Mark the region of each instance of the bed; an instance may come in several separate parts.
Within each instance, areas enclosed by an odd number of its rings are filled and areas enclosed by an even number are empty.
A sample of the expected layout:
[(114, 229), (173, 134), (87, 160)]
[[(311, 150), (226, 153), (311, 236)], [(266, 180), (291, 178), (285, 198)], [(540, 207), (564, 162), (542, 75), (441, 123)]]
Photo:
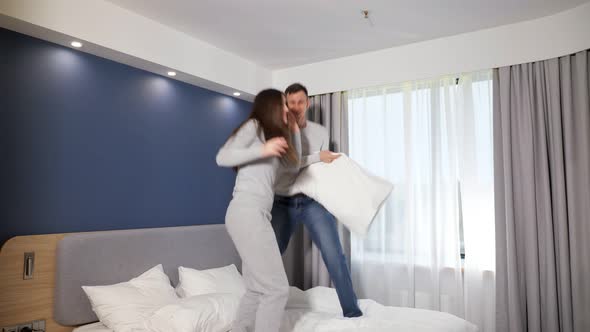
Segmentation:
[[(476, 327), (454, 316), (427, 310), (423, 310), (408, 308), (395, 308), (391, 316), (382, 322), (380, 327), (368, 326), (361, 320), (356, 319), (350, 320), (339, 317), (334, 313), (326, 313), (309, 310), (305, 310), (287, 309), (283, 318), (283, 323), (280, 332), (328, 331), (335, 332), (377, 332), (394, 331), (398, 332), (407, 331), (417, 332), (426, 331), (436, 331), (440, 332), (451, 331), (477, 331)], [(113, 332), (101, 323), (97, 322), (76, 328), (73, 332)], [(367, 307), (371, 303), (363, 303), (367, 300), (360, 300), (362, 309), (367, 312)]]
[[(66, 326), (79, 326), (73, 330), (79, 332), (113, 332), (100, 323), (81, 287), (85, 285), (109, 285), (131, 279), (157, 264), (161, 263), (173, 286), (178, 283), (178, 267), (183, 266), (202, 270), (234, 264), (240, 267), (240, 259), (223, 225), (197, 226), (86, 233), (74, 234), (63, 238), (57, 245), (54, 305), (54, 318), (60, 324)], [(477, 331), (475, 326), (450, 314), (426, 310), (383, 306), (371, 300), (360, 300), (360, 305), (365, 314), (363, 318), (346, 319), (342, 317), (335, 291), (331, 288), (318, 287), (305, 291), (292, 288), (283, 320), (282, 332), (366, 331), (465, 332)]]

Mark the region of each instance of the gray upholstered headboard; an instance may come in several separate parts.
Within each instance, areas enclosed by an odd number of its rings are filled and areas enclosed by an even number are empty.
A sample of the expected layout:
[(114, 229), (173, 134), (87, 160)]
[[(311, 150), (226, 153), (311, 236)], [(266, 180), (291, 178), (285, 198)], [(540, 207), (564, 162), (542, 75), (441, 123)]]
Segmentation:
[(197, 226), (115, 231), (73, 234), (67, 236), (58, 243), (54, 311), (55, 320), (62, 325), (71, 326), (98, 321), (81, 286), (86, 285), (107, 285), (126, 281), (139, 275), (157, 264), (162, 264), (174, 287), (178, 281), (177, 267), (182, 266), (204, 269), (234, 264), (240, 269), (240, 259), (224, 225), (203, 225)]

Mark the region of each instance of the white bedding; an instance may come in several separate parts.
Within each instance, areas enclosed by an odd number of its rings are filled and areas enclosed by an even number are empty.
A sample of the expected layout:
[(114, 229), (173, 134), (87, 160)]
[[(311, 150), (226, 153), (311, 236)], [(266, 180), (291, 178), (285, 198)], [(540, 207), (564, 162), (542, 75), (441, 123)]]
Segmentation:
[[(372, 300), (360, 300), (359, 304), (365, 315), (359, 318), (343, 318), (334, 288), (316, 287), (304, 292), (295, 288), (291, 288), (290, 296), (285, 313), (281, 332), (344, 332), (348, 331), (373, 332), (389, 331), (402, 332), (477, 332), (476, 326), (462, 319), (447, 313), (420, 309), (384, 306)], [(94, 323), (75, 329), (74, 332), (113, 332), (100, 323)]]
[(343, 318), (335, 289), (329, 288), (317, 287), (304, 291), (292, 287), (291, 289), (281, 332), (326, 332), (347, 331), (378, 332), (385, 331), (408, 332), (474, 332), (478, 330), (476, 326), (462, 319), (448, 313), (419, 309), (399, 307), (389, 307), (367, 299), (359, 300), (359, 305), (364, 314), (362, 318)]
[(74, 329), (73, 332), (114, 332), (108, 328), (101, 323), (100, 322), (96, 322), (96, 323), (87, 324)]

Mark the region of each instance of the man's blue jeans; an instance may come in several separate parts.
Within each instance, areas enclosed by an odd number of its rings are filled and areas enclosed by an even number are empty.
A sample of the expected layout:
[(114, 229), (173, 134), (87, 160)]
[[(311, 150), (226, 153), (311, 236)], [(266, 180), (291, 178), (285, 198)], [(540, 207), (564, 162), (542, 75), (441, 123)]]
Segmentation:
[(350, 273), (338, 234), (336, 220), (323, 206), (307, 196), (301, 194), (291, 197), (275, 196), (272, 212), (272, 225), (276, 235), (278, 244), (281, 254), (287, 249), (290, 239), (298, 224), (303, 223), (308, 231), (314, 244), (318, 247), (336, 290), (345, 317), (355, 317), (362, 316), (352, 284)]

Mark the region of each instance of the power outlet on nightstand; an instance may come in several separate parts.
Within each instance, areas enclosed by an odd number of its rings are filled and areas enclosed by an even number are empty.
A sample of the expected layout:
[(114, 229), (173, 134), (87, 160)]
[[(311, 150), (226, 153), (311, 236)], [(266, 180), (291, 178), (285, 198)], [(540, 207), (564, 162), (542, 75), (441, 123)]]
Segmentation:
[(32, 332), (33, 330), (33, 324), (31, 323), (24, 323), (26, 324), (19, 325), (18, 328), (17, 332)]
[(45, 320), (39, 320), (32, 322), (33, 326), (33, 330), (36, 331), (40, 331), (45, 332)]
[(14, 326), (8, 326), (0, 328), (0, 332), (27, 332), (31, 331), (36, 332), (45, 332), (45, 320), (38, 320), (30, 322), (22, 323)]

